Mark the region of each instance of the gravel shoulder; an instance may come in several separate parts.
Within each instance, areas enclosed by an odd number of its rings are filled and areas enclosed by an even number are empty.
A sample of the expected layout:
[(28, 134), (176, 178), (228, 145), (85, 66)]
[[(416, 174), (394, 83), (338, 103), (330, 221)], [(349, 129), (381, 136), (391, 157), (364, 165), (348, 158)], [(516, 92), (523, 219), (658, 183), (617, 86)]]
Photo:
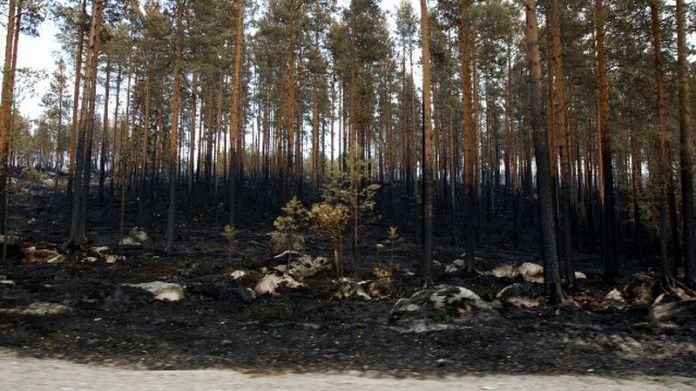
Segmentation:
[(559, 376), (524, 375), (520, 376), (501, 375), (431, 378), (409, 378), (375, 377), (368, 373), (352, 372), (324, 374), (320, 373), (297, 374), (293, 373), (242, 373), (231, 370), (134, 370), (115, 367), (88, 365), (59, 360), (21, 357), (12, 352), (0, 351), (0, 375), (4, 389), (43, 390), (120, 390), (124, 389), (173, 390), (195, 389), (202, 390), (221, 390), (225, 389), (244, 390), (274, 389), (295, 390), (354, 390), (358, 387), (373, 390), (383, 389), (456, 390), (579, 390), (696, 390), (696, 379), (681, 377), (649, 377), (613, 378), (594, 376), (563, 375)]

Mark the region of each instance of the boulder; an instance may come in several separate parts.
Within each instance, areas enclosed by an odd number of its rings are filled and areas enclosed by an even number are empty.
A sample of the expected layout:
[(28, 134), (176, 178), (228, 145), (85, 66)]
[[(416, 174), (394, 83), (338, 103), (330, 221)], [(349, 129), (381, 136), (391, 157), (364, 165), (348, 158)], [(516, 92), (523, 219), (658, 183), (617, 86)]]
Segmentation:
[(255, 293), (259, 296), (268, 294), (274, 296), (278, 294), (278, 288), (285, 287), (291, 289), (296, 289), (305, 285), (288, 275), (283, 273), (270, 273), (261, 278), (254, 288)]
[(543, 284), (544, 282), (544, 270), (543, 266), (534, 263), (526, 262), (516, 268), (519, 274), (525, 281), (534, 283)]
[(136, 241), (143, 244), (149, 240), (149, 237), (145, 230), (139, 227), (134, 227), (129, 233), (129, 237), (133, 238)]
[(274, 254), (278, 254), (288, 250), (297, 251), (305, 251), (305, 240), (303, 236), (296, 234), (291, 235), (284, 233), (276, 231), (268, 234), (270, 238), (269, 239), (269, 246), (273, 253)]
[(579, 271), (575, 271), (574, 274), (574, 278), (577, 280), (583, 280), (587, 279), (587, 275), (584, 273)]
[(490, 273), (497, 278), (515, 279), (519, 274), (518, 269), (509, 264), (502, 264), (492, 269)]
[[(306, 278), (313, 276), (323, 271), (331, 269), (331, 264), (327, 259), (322, 257), (312, 258), (311, 256), (305, 255), (298, 259), (290, 262), (285, 268), (280, 268), (287, 274), (291, 276), (298, 281), (302, 281)], [(284, 264), (279, 266), (285, 266)]]
[(664, 295), (661, 295), (650, 308), (649, 313), (649, 319), (650, 325), (657, 328), (674, 329), (685, 327), (690, 327), (696, 329), (696, 300), (676, 300), (667, 302)]
[(371, 300), (383, 300), (391, 298), (392, 292), (391, 284), (385, 280), (373, 280), (356, 281), (350, 278), (342, 278), (337, 281), (334, 281), (336, 288), (335, 298), (342, 299), (359, 299), (368, 301)]
[(141, 246), (149, 241), (149, 237), (145, 230), (139, 227), (135, 227), (129, 232), (128, 236), (124, 237), (119, 243), (120, 245), (125, 246)]
[(124, 237), (120, 242), (119, 240), (119, 245), (124, 246), (141, 246), (142, 244), (134, 240), (133, 238), (129, 237)]
[(266, 274), (259, 280), (254, 289), (257, 295), (263, 295), (265, 294), (276, 295), (278, 288), (283, 287), (294, 289), (304, 286), (303, 281), (306, 279), (331, 268), (331, 263), (325, 258), (321, 257), (313, 258), (307, 255), (303, 255), (298, 259), (291, 261), (286, 265), (276, 265), (270, 272), (266, 270), (261, 271)]
[(231, 276), (233, 280), (237, 280), (241, 279), (247, 275), (247, 272), (242, 270), (235, 270), (230, 274), (230, 278)]
[(541, 299), (538, 291), (533, 286), (525, 285), (519, 283), (515, 283), (505, 287), (501, 291), (496, 294), (496, 298), (497, 298), (511, 304), (516, 307), (521, 308), (532, 308), (540, 305)]
[(335, 282), (337, 288), (336, 292), (333, 296), (339, 299), (351, 299), (356, 298), (364, 300), (371, 300), (372, 298), (367, 292), (365, 288), (371, 281), (362, 281), (358, 282), (351, 278), (344, 277)]
[(650, 306), (653, 302), (656, 296), (657, 280), (649, 274), (643, 273), (638, 273), (631, 276), (621, 290), (621, 296), (630, 304), (645, 307)]
[(185, 296), (184, 289), (180, 284), (158, 281), (138, 284), (124, 284), (127, 286), (144, 290), (150, 292), (155, 300), (173, 302), (182, 300)]
[(459, 286), (441, 285), (431, 289), (425, 289), (417, 292), (409, 298), (400, 299), (391, 310), (389, 316), (390, 322), (397, 325), (401, 331), (410, 332), (424, 332), (441, 330), (458, 326), (463, 322), (475, 319), (484, 320), (489, 320), (499, 317), (492, 305), (482, 299), (476, 294), (470, 290)]

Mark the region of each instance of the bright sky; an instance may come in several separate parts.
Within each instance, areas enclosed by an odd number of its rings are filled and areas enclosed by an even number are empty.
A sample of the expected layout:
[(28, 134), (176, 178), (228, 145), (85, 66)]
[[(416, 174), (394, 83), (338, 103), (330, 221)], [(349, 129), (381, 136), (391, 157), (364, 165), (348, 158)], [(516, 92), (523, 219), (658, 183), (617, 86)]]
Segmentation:
[[(46, 20), (38, 29), (39, 33), (38, 37), (21, 36), (19, 44), (18, 67), (44, 71), (48, 78), (39, 82), (32, 91), (28, 91), (25, 95), (20, 97), (19, 107), (22, 114), (34, 119), (38, 118), (44, 110), (40, 105), (41, 97), (48, 88), (50, 75), (55, 70), (57, 57), (55, 54), (59, 52), (61, 48), (55, 38), (58, 30), (54, 22)], [(4, 55), (6, 28), (6, 9), (2, 8), (0, 32), (0, 56)], [(382, 8), (392, 14), (400, 0), (382, 0)], [(419, 5), (419, 0), (409, 0), (413, 3), (414, 8), (418, 13)], [(350, 0), (338, 0), (340, 6), (348, 4)]]

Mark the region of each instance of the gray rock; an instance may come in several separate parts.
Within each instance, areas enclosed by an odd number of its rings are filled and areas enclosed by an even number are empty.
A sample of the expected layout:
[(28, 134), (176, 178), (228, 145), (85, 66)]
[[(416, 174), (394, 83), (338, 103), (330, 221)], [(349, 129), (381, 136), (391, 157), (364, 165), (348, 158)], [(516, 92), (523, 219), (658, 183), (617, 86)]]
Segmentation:
[(664, 302), (665, 296), (661, 295), (651, 307), (649, 311), (649, 319), (650, 325), (657, 328), (676, 329), (687, 326), (696, 328), (696, 300), (691, 300)]
[(127, 286), (144, 290), (150, 292), (155, 300), (174, 302), (184, 299), (185, 295), (183, 287), (181, 285), (174, 283), (170, 283), (158, 281), (153, 282), (137, 284), (124, 284)]
[(351, 299), (356, 298), (364, 300), (371, 300), (372, 298), (365, 289), (365, 286), (371, 282), (369, 281), (363, 281), (359, 282), (351, 278), (344, 277), (335, 282), (336, 286), (336, 292), (333, 296), (339, 299)]
[(255, 293), (260, 296), (263, 295), (269, 295), (274, 296), (278, 294), (278, 288), (285, 287), (291, 289), (296, 289), (305, 285), (299, 282), (292, 277), (286, 274), (279, 274), (271, 273), (265, 275), (257, 284), (254, 289)]
[(264, 275), (258, 282), (254, 290), (257, 295), (277, 295), (279, 288), (283, 287), (291, 289), (299, 288), (304, 286), (303, 281), (306, 279), (331, 268), (331, 263), (325, 258), (320, 257), (314, 258), (308, 255), (304, 255), (297, 259), (293, 260), (286, 265), (278, 265)]
[(135, 227), (129, 232), (128, 236), (124, 237), (119, 243), (120, 245), (125, 246), (141, 246), (149, 241), (149, 237), (145, 230), (139, 227)]
[(519, 274), (525, 281), (534, 283), (543, 284), (544, 282), (544, 270), (543, 266), (533, 263), (529, 262), (525, 262), (517, 268)]
[(390, 321), (408, 332), (424, 332), (441, 330), (458, 326), (471, 319), (488, 320), (497, 318), (498, 314), (491, 304), (481, 299), (478, 295), (466, 288), (457, 286), (442, 285), (434, 288), (422, 290), (417, 292), (409, 298), (401, 299), (394, 306), (389, 315)]
[(529, 286), (532, 284), (525, 284), (515, 283), (505, 287), (501, 291), (496, 294), (496, 298), (497, 298), (511, 304), (516, 307), (521, 308), (532, 308), (537, 306), (541, 303), (541, 299), (539, 293), (534, 286)]

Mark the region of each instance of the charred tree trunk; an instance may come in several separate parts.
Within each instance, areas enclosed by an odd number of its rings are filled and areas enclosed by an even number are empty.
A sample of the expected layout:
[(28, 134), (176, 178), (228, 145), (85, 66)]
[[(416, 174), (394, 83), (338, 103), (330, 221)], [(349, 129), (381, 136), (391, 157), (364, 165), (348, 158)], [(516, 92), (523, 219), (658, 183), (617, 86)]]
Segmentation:
[(603, 237), (604, 277), (610, 281), (616, 279), (619, 275), (615, 235), (615, 206), (613, 182), (613, 168), (611, 138), (609, 124), (609, 92), (607, 74), (607, 65), (604, 42), (605, 38), (604, 24), (606, 16), (603, 0), (595, 0), (596, 43), (598, 76), (598, 129), (600, 136), (600, 155), (603, 191), (600, 191), (600, 200), (603, 224)]
[(539, 197), (541, 235), (545, 265), (545, 282), (547, 289), (547, 294), (555, 300), (563, 300), (565, 296), (561, 284), (558, 266), (557, 248), (551, 175), (548, 138), (543, 109), (541, 85), (541, 70), (535, 0), (525, 0), (526, 19), (527, 27), (526, 32), (528, 57), (530, 74), (530, 95), (532, 115), (532, 123), (537, 169), (537, 189)]

